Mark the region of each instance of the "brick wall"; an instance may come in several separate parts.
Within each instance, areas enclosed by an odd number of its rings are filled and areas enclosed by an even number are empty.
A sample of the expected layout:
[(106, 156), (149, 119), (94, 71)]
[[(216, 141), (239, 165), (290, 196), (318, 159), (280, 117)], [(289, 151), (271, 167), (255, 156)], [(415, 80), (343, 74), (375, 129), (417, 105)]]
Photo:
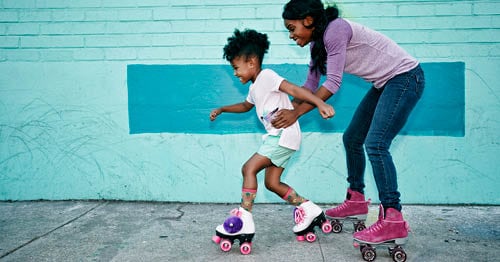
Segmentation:
[[(198, 63), (221, 63), (221, 47), (234, 28), (254, 28), (269, 34), (272, 46), (268, 59), (269, 63), (292, 62), (303, 62), (307, 55), (306, 50), (300, 50), (288, 39), (280, 16), (284, 1), (239, 1), (235, 5), (223, 0), (201, 1), (145, 1), (127, 0), (119, 1), (7, 0), (1, 0), (0, 5), (0, 61), (31, 61), (35, 62), (58, 61), (106, 61), (192, 63), (193, 59)], [(428, 60), (443, 59), (456, 59), (473, 56), (499, 56), (500, 26), (499, 11), (500, 1), (361, 1), (347, 0), (338, 3), (344, 17), (363, 23), (390, 36), (417, 57)]]

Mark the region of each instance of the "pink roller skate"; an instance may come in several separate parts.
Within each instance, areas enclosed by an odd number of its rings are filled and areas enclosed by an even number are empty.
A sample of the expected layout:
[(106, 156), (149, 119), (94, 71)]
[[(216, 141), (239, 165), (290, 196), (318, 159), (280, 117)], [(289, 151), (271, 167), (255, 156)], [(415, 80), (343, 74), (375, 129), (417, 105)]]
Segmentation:
[(324, 233), (330, 233), (332, 229), (331, 225), (326, 219), (322, 209), (311, 201), (307, 201), (295, 208), (294, 213), (295, 221), (296, 225), (293, 227), (293, 231), (296, 235), (298, 241), (302, 241), (306, 240), (309, 242), (313, 242), (316, 240), (316, 236), (314, 230), (316, 226), (320, 227)]
[(379, 217), (376, 223), (364, 230), (354, 233), (353, 237), (354, 239), (354, 247), (359, 247), (364, 260), (367, 261), (374, 261), (376, 258), (376, 246), (387, 246), (389, 253), (395, 262), (405, 262), (407, 257), (403, 247), (406, 242), (408, 237), (409, 227), (408, 223), (403, 218), (402, 213), (393, 208), (387, 208), (385, 215), (383, 205), (380, 205)]
[(246, 210), (241, 207), (237, 209), (233, 209), (230, 213), (230, 217), (225, 220), (224, 223), (216, 227), (216, 235), (211, 238), (216, 244), (220, 244), (220, 248), (225, 252), (230, 251), (234, 242), (234, 240), (238, 239), (240, 246), (240, 252), (245, 255), (249, 254), (251, 251), (252, 240), (254, 236), (255, 231), (255, 227), (252, 214)]
[(345, 220), (353, 222), (355, 232), (361, 231), (366, 228), (365, 223), (368, 212), (368, 207), (370, 203), (370, 200), (366, 201), (363, 194), (353, 190), (349, 188), (347, 191), (346, 200), (340, 205), (334, 208), (328, 209), (325, 213), (327, 218), (331, 220), (332, 230), (335, 233), (341, 233), (343, 226), (343, 221)]

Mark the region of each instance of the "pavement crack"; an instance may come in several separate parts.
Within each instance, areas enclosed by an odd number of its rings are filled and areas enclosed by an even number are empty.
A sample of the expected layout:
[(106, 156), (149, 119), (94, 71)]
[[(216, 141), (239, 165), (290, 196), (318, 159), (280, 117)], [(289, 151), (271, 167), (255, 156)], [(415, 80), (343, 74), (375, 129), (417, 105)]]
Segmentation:
[(160, 219), (165, 220), (167, 220), (180, 221), (182, 217), (183, 217), (185, 213), (182, 209), (184, 206), (185, 205), (181, 205), (176, 208), (177, 213), (178, 212), (180, 213), (176, 216), (166, 216), (160, 217)]
[(49, 235), (50, 234), (63, 227), (75, 221), (84, 216), (90, 212), (103, 205), (107, 204), (109, 202), (104, 202), (96, 205), (88, 210), (77, 216), (54, 228), (43, 234), (36, 236), (30, 240), (9, 251), (5, 253), (0, 255), (0, 259), (4, 258), (8, 256), (26, 246), (37, 240)]

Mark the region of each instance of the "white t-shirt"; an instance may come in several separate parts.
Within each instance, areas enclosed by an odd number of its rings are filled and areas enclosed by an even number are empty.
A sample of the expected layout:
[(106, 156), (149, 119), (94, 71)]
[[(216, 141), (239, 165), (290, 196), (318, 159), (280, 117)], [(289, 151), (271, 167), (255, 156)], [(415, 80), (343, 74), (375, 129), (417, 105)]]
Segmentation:
[(267, 135), (272, 135), (276, 136), (281, 134), (279, 142), (279, 145), (293, 150), (297, 150), (300, 148), (301, 138), (301, 131), (298, 121), (284, 129), (277, 129), (271, 125), (272, 115), (281, 109), (293, 109), (293, 107), (289, 95), (279, 90), (279, 86), (284, 79), (271, 69), (264, 69), (259, 74), (254, 83), (250, 85), (248, 95), (246, 100), (250, 103), (254, 104), (256, 109), (256, 114), (268, 133), (263, 138), (267, 137)]

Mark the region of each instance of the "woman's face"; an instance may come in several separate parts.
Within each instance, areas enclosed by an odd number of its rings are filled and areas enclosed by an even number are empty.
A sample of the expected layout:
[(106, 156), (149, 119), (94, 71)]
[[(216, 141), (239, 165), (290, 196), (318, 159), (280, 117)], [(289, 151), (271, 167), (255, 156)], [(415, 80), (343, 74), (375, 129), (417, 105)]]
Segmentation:
[(285, 19), (284, 24), (289, 32), (289, 38), (295, 41), (300, 47), (304, 47), (312, 41), (312, 33), (315, 27), (308, 28), (313, 22), (312, 18), (308, 16), (304, 19), (298, 20), (291, 20)]

